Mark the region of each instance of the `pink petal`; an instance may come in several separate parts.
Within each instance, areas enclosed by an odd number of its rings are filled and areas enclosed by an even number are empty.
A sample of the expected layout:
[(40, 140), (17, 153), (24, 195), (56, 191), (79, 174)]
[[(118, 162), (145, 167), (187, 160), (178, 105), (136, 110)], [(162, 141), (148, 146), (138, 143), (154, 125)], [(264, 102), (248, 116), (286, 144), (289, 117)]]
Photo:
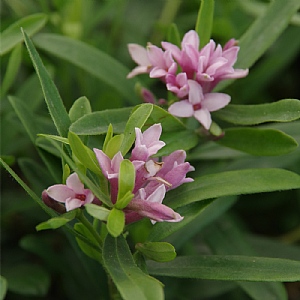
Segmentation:
[(65, 185), (61, 184), (57, 184), (57, 185), (50, 186), (47, 190), (47, 194), (53, 199), (59, 202), (65, 203), (66, 199), (75, 197), (75, 192), (71, 189), (69, 188)]
[(119, 173), (120, 165), (123, 160), (123, 157), (120, 151), (113, 157), (113, 158), (111, 162), (112, 169), (115, 173)]
[(149, 67), (143, 66), (139, 66), (135, 67), (130, 73), (127, 73), (129, 74), (125, 77), (129, 79), (132, 78), (137, 75), (141, 74), (148, 73), (149, 69)]
[(92, 203), (95, 198), (94, 194), (88, 189), (85, 189), (84, 192), (84, 196), (85, 194), (86, 198), (84, 202), (84, 204), (91, 203)]
[(167, 73), (167, 71), (159, 67), (154, 67), (150, 72), (149, 74), (150, 78), (159, 78), (165, 76)]
[(143, 143), (148, 146), (149, 145), (150, 145), (157, 140), (158, 142), (162, 132), (162, 127), (160, 123), (159, 124), (155, 124), (153, 125), (143, 132)]
[(215, 111), (220, 109), (224, 107), (230, 102), (231, 98), (229, 95), (222, 93), (208, 93), (204, 95), (204, 101), (203, 99), (202, 104), (203, 108), (205, 108), (209, 111)]
[(148, 56), (152, 66), (156, 67), (165, 68), (166, 66), (165, 58), (164, 57), (164, 53), (162, 49), (157, 47), (158, 46), (151, 45), (149, 46), (147, 46), (147, 50)]
[(83, 184), (80, 180), (77, 174), (78, 173), (73, 173), (67, 178), (66, 183), (67, 187), (71, 189), (77, 194), (82, 194), (84, 189), (84, 185)]
[(234, 69), (234, 72), (229, 74), (224, 74), (226, 75), (222, 76), (222, 79), (233, 79), (246, 77), (248, 75), (249, 71), (248, 69)]
[(190, 91), (189, 92), (189, 101), (192, 105), (199, 104), (203, 98), (203, 93), (202, 88), (200, 84), (193, 80), (188, 80), (189, 87)]
[(198, 33), (194, 30), (189, 30), (184, 36), (181, 44), (183, 49), (184, 45), (188, 45), (187, 44), (194, 46), (193, 47), (198, 50), (199, 48), (199, 38)]
[(108, 174), (112, 173), (111, 165), (111, 161), (110, 159), (103, 151), (96, 148), (93, 149), (93, 150), (95, 154), (102, 171), (105, 177), (106, 176), (107, 178)]
[(181, 52), (179, 48), (175, 45), (168, 42), (161, 42), (162, 46), (165, 50), (169, 50), (173, 56), (175, 60), (179, 61), (181, 56)]
[(152, 66), (148, 57), (147, 50), (143, 47), (137, 44), (128, 44), (128, 49), (131, 56), (134, 61), (138, 64), (142, 66)]
[(193, 106), (188, 100), (181, 100), (183, 101), (176, 102), (171, 105), (168, 109), (169, 113), (175, 116), (182, 117), (189, 117), (193, 116), (194, 111)]
[(147, 201), (151, 203), (162, 203), (163, 200), (165, 196), (166, 190), (164, 185), (162, 183), (151, 195), (150, 194), (146, 200)]
[(208, 130), (210, 127), (212, 121), (211, 118), (210, 111), (209, 113), (208, 109), (201, 109), (194, 112), (194, 116), (204, 127), (204, 128)]
[(76, 198), (68, 198), (65, 203), (66, 207), (67, 212), (68, 211), (81, 207), (84, 203), (84, 202)]

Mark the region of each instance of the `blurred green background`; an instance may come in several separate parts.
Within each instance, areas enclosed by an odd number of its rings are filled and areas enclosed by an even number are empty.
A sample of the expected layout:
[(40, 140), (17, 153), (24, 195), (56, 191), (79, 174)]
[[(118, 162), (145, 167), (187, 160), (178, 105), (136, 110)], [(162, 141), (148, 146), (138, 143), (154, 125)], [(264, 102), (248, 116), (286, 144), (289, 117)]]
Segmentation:
[[(48, 217), (10, 176), (7, 172), (1, 169), (1, 272), (8, 282), (7, 299), (107, 299), (107, 279), (101, 267), (79, 252), (73, 239), (67, 239), (63, 230), (36, 232), (35, 226)], [(110, 55), (130, 69), (135, 65), (127, 52), (127, 43), (145, 44), (149, 41), (157, 45), (165, 39), (168, 27), (173, 22), (177, 24), (181, 35), (195, 26), (200, 1), (154, 0), (4, 0), (1, 4), (1, 32), (10, 25), (23, 17), (38, 13), (47, 15), (47, 22), (40, 32), (57, 34), (77, 39)], [(235, 238), (246, 237), (247, 242), (261, 255), (299, 259), (300, 227), (300, 190), (277, 193), (269, 193), (241, 196), (229, 212), (179, 247), (179, 253), (209, 253), (214, 247), (213, 236), (227, 237), (231, 228), (238, 228)], [(54, 183), (9, 101), (8, 94), (19, 97), (36, 118), (40, 132), (55, 133), (43, 98), (42, 91), (27, 52), (23, 44), (13, 55), (11, 51), (1, 56), (1, 107), (0, 111), (1, 133), (1, 154), (21, 178), (39, 195), (45, 188)], [(289, 26), (270, 48), (250, 70), (249, 76), (234, 83), (225, 90), (232, 96), (232, 103), (245, 104), (259, 104), (287, 98), (300, 99), (300, 74), (299, 70), (300, 60), (300, 19), (298, 14), (292, 20)], [(116, 90), (89, 73), (68, 62), (37, 48), (55, 83), (68, 110), (77, 98), (85, 96), (90, 100), (93, 111), (130, 105)], [(216, 0), (212, 38), (222, 45), (231, 38), (239, 39), (256, 17), (262, 13), (268, 1), (236, 0)], [(300, 150), (280, 157), (258, 157), (230, 152), (221, 159), (208, 148), (200, 160), (194, 161), (191, 153), (191, 163), (198, 169), (193, 176), (243, 168), (280, 167), (300, 174)], [(250, 299), (236, 283), (170, 279), (163, 279), (166, 286), (166, 299)], [(159, 82), (142, 75), (140, 80), (159, 97), (165, 97), (166, 93)], [(291, 135), (300, 143), (300, 122), (297, 127), (286, 124), (275, 125), (280, 129)], [(300, 299), (299, 285), (290, 283), (287, 287), (291, 299)], [(11, 59), (15, 68), (11, 79), (4, 79)], [(53, 156), (53, 165), (59, 169), (61, 163)], [(38, 34), (33, 37), (38, 40)]]

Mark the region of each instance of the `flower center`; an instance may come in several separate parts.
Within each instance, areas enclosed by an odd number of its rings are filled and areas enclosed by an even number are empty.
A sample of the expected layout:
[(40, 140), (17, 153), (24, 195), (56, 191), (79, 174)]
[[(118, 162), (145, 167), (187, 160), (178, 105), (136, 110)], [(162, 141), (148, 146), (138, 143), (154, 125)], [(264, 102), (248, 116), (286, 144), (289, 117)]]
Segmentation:
[(194, 104), (193, 107), (193, 108), (195, 111), (201, 109), (201, 103), (196, 103), (198, 104)]
[(76, 197), (78, 199), (82, 201), (85, 201), (86, 199), (86, 195), (82, 194), (76, 194), (75, 198)]

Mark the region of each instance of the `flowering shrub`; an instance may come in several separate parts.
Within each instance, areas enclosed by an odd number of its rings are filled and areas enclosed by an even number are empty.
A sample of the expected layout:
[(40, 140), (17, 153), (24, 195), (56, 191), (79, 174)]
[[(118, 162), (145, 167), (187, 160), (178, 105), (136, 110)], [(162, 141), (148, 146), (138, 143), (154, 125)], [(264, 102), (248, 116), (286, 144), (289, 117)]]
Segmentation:
[[(279, 72), (295, 57), (299, 46), (298, 31), (288, 23), (298, 26), (299, 0), (275, 0), (269, 5), (263, 2), (202, 0), (195, 25), (189, 12), (198, 9), (192, 1), (126, 1), (121, 5), (115, 0), (99, 2), (70, 0), (38, 3), (26, 0), (26, 9), (43, 10), (49, 16), (40, 13), (28, 15), (15, 22), (6, 13), (11, 8), (19, 17), (18, 1), (12, 0), (5, 4), (4, 16), (12, 22), (2, 33), (0, 54), (4, 57), (1, 116), (2, 140), (1, 166), (7, 171), (3, 177), (3, 257), (0, 299), (23, 299), (34, 296), (57, 299), (247, 299), (292, 299), (292, 289), (299, 280), (299, 190), (300, 186), (299, 141), (300, 102), (294, 96), (282, 99), (277, 95), (296, 91), (291, 86), (297, 82), (293, 67), (289, 67), (288, 85), (281, 75), (280, 84), (272, 83), (272, 92), (268, 85), (274, 73)], [(253, 7), (263, 12), (249, 25), (247, 15)], [(157, 26), (153, 26), (152, 9), (162, 13)], [(238, 2), (238, 16), (224, 17)], [(34, 201), (26, 200), (20, 185)], [(30, 58), (37, 74), (31, 74)], [(96, 36), (92, 31), (100, 21)], [(141, 15), (131, 18), (136, 9)], [(183, 278), (197, 279), (188, 283)], [(135, 64), (132, 71), (125, 66)], [(39, 32), (46, 26), (47, 33)], [(40, 207), (49, 217), (40, 213)], [(15, 178), (17, 186), (9, 179)]]

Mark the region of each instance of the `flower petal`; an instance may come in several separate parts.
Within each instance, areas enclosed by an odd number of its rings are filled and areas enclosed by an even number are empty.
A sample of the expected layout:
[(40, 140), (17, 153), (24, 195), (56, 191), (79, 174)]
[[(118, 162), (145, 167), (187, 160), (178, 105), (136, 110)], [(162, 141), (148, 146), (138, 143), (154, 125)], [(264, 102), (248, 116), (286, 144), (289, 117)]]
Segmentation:
[(165, 196), (166, 190), (165, 186), (162, 183), (152, 194), (147, 197), (146, 201), (152, 203), (162, 203), (163, 200)]
[(61, 184), (57, 184), (57, 185), (50, 186), (46, 191), (49, 196), (50, 197), (55, 200), (63, 203), (69, 198), (75, 197), (75, 192), (71, 189), (69, 188), (65, 185)]
[(77, 174), (78, 173), (73, 173), (67, 178), (66, 183), (67, 187), (71, 189), (77, 194), (82, 194), (84, 190), (84, 186), (82, 182), (80, 180)]
[(194, 116), (204, 127), (204, 128), (208, 130), (209, 129), (212, 122), (210, 113), (208, 109), (203, 109), (205, 108), (198, 110), (194, 112)]
[(193, 80), (188, 80), (189, 90), (189, 101), (192, 105), (199, 104), (203, 99), (203, 93), (201, 85), (197, 82)]
[(224, 107), (230, 102), (231, 98), (229, 95), (222, 93), (208, 93), (204, 95), (204, 99), (202, 102), (202, 107), (207, 109), (209, 111), (215, 111), (220, 109)]
[(194, 111), (193, 106), (188, 100), (181, 100), (183, 101), (176, 102), (171, 105), (168, 109), (169, 113), (175, 116), (182, 117), (189, 117), (193, 116)]
[(149, 60), (146, 48), (143, 47), (137, 44), (128, 44), (128, 48), (130, 55), (135, 62), (141, 66), (151, 66), (150, 60)]
[(67, 212), (68, 211), (81, 207), (84, 203), (84, 202), (76, 198), (68, 198), (65, 203), (66, 207)]

